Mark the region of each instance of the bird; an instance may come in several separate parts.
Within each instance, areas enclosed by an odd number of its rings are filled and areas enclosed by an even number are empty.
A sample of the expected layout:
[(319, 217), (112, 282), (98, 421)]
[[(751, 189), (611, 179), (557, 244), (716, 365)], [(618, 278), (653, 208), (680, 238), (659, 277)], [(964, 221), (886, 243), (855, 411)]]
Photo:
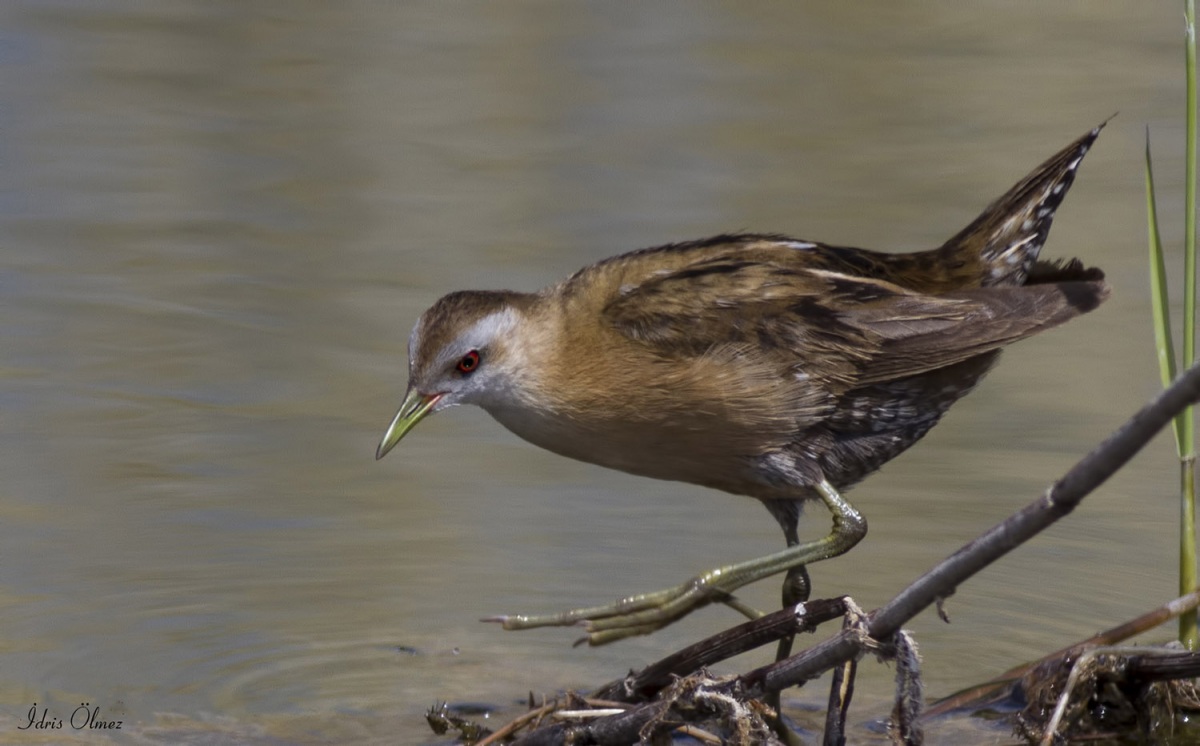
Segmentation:
[[(1077, 259), (1050, 261), (1039, 259), (1057, 208), (1073, 183), (1079, 164), (1105, 126), (1103, 122), (1042, 163), (938, 248), (902, 254), (852, 248), (768, 233), (739, 232), (642, 249), (603, 259), (539, 291), (483, 290), (450, 292), (419, 316), (408, 340), (408, 382), (404, 399), (375, 452), (381, 459), (425, 417), (457, 405), (477, 405), (517, 436), (556, 454), (645, 477), (684, 482), (759, 500), (783, 529), (786, 549), (701, 573), (675, 587), (563, 613), (487, 617), (507, 629), (578, 625), (593, 645), (653, 632), (714, 601), (739, 608), (733, 591), (768, 576), (785, 573), (784, 602), (808, 598), (807, 565), (846, 553), (866, 535), (866, 519), (842, 493), (920, 440), (993, 366), (1002, 347), (1092, 311), (1110, 295), (1103, 271)], [(804, 505), (821, 501), (833, 517), (829, 535), (801, 543), (796, 530)]]

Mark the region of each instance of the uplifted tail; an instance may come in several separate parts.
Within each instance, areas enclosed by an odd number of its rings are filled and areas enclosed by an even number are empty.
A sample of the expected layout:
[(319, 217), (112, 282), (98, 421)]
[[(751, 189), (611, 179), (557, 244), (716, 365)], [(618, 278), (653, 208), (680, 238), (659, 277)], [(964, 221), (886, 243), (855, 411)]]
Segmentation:
[(976, 219), (937, 250), (946, 260), (956, 260), (965, 269), (978, 270), (978, 283), (984, 286), (1025, 284), (1045, 242), (1055, 213), (1073, 182), (1077, 168), (1107, 122), (1107, 120), (1050, 158), (985, 209)]

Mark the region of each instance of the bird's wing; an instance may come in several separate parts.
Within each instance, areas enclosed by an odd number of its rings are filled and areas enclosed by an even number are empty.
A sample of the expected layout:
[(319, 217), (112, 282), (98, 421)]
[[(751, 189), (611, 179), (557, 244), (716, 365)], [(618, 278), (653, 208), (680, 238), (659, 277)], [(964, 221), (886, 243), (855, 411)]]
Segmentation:
[[(832, 377), (852, 379), (859, 363), (865, 362), (866, 333), (840, 318), (838, 311), (827, 302), (832, 281), (821, 275), (783, 263), (748, 257), (743, 253), (730, 253), (650, 275), (637, 284), (624, 284), (603, 310), (603, 317), (623, 335), (651, 347), (664, 357), (697, 357), (721, 347), (751, 348), (780, 359), (783, 368), (794, 366), (798, 353), (818, 359)], [(856, 282), (851, 289), (861, 291), (861, 303), (869, 303), (878, 282)]]
[(604, 308), (604, 317), (625, 336), (651, 346), (665, 356), (689, 357), (726, 345), (739, 345), (773, 357), (783, 365), (817, 372), (823, 380), (854, 386), (901, 378), (945, 367), (1000, 347), (1061, 323), (1096, 306), (1108, 293), (1103, 281), (969, 289), (934, 296), (910, 291), (886, 281), (730, 253), (656, 275), (636, 285), (626, 285)]
[(878, 343), (869, 363), (861, 369), (857, 384), (865, 384), (897, 379), (945, 367), (1002, 347), (1063, 323), (1098, 306), (1108, 295), (1108, 286), (1100, 280), (1003, 287), (975, 288), (933, 296), (908, 293), (894, 297), (887, 302), (843, 310), (843, 319), (867, 333)]

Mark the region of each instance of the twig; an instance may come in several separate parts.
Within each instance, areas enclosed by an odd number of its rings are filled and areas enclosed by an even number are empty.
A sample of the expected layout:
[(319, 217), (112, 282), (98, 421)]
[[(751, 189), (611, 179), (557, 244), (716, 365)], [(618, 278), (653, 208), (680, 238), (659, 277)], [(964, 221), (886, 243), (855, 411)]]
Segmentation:
[(516, 718), (475, 744), (475, 746), (491, 746), (498, 743), (529, 723), (549, 715), (558, 705), (554, 703), (544, 705), (539, 708), (530, 711)]
[(638, 672), (607, 684), (594, 692), (592, 696), (624, 702), (643, 702), (649, 700), (677, 677), (685, 676), (702, 668), (795, 633), (813, 631), (820, 623), (841, 617), (846, 611), (844, 599), (834, 599), (816, 599), (768, 614), (758, 619), (743, 623), (680, 650)]
[(1089, 648), (1115, 645), (1162, 624), (1184, 613), (1200, 606), (1200, 590), (1175, 599), (1136, 618), (1046, 655), (1035, 661), (1025, 663), (1005, 671), (991, 680), (958, 692), (938, 702), (926, 710), (922, 717), (931, 718), (968, 706), (992, 695), (998, 690), (1011, 684), (1034, 668), (1054, 659), (1076, 657)]

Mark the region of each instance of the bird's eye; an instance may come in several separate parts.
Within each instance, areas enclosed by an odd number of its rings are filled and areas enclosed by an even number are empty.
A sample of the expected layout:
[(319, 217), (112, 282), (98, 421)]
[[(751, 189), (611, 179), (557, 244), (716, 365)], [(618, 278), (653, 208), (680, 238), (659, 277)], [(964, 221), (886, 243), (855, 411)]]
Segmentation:
[(467, 375), (475, 371), (479, 365), (481, 359), (478, 350), (471, 350), (460, 359), (456, 365), (456, 370), (465, 375)]

